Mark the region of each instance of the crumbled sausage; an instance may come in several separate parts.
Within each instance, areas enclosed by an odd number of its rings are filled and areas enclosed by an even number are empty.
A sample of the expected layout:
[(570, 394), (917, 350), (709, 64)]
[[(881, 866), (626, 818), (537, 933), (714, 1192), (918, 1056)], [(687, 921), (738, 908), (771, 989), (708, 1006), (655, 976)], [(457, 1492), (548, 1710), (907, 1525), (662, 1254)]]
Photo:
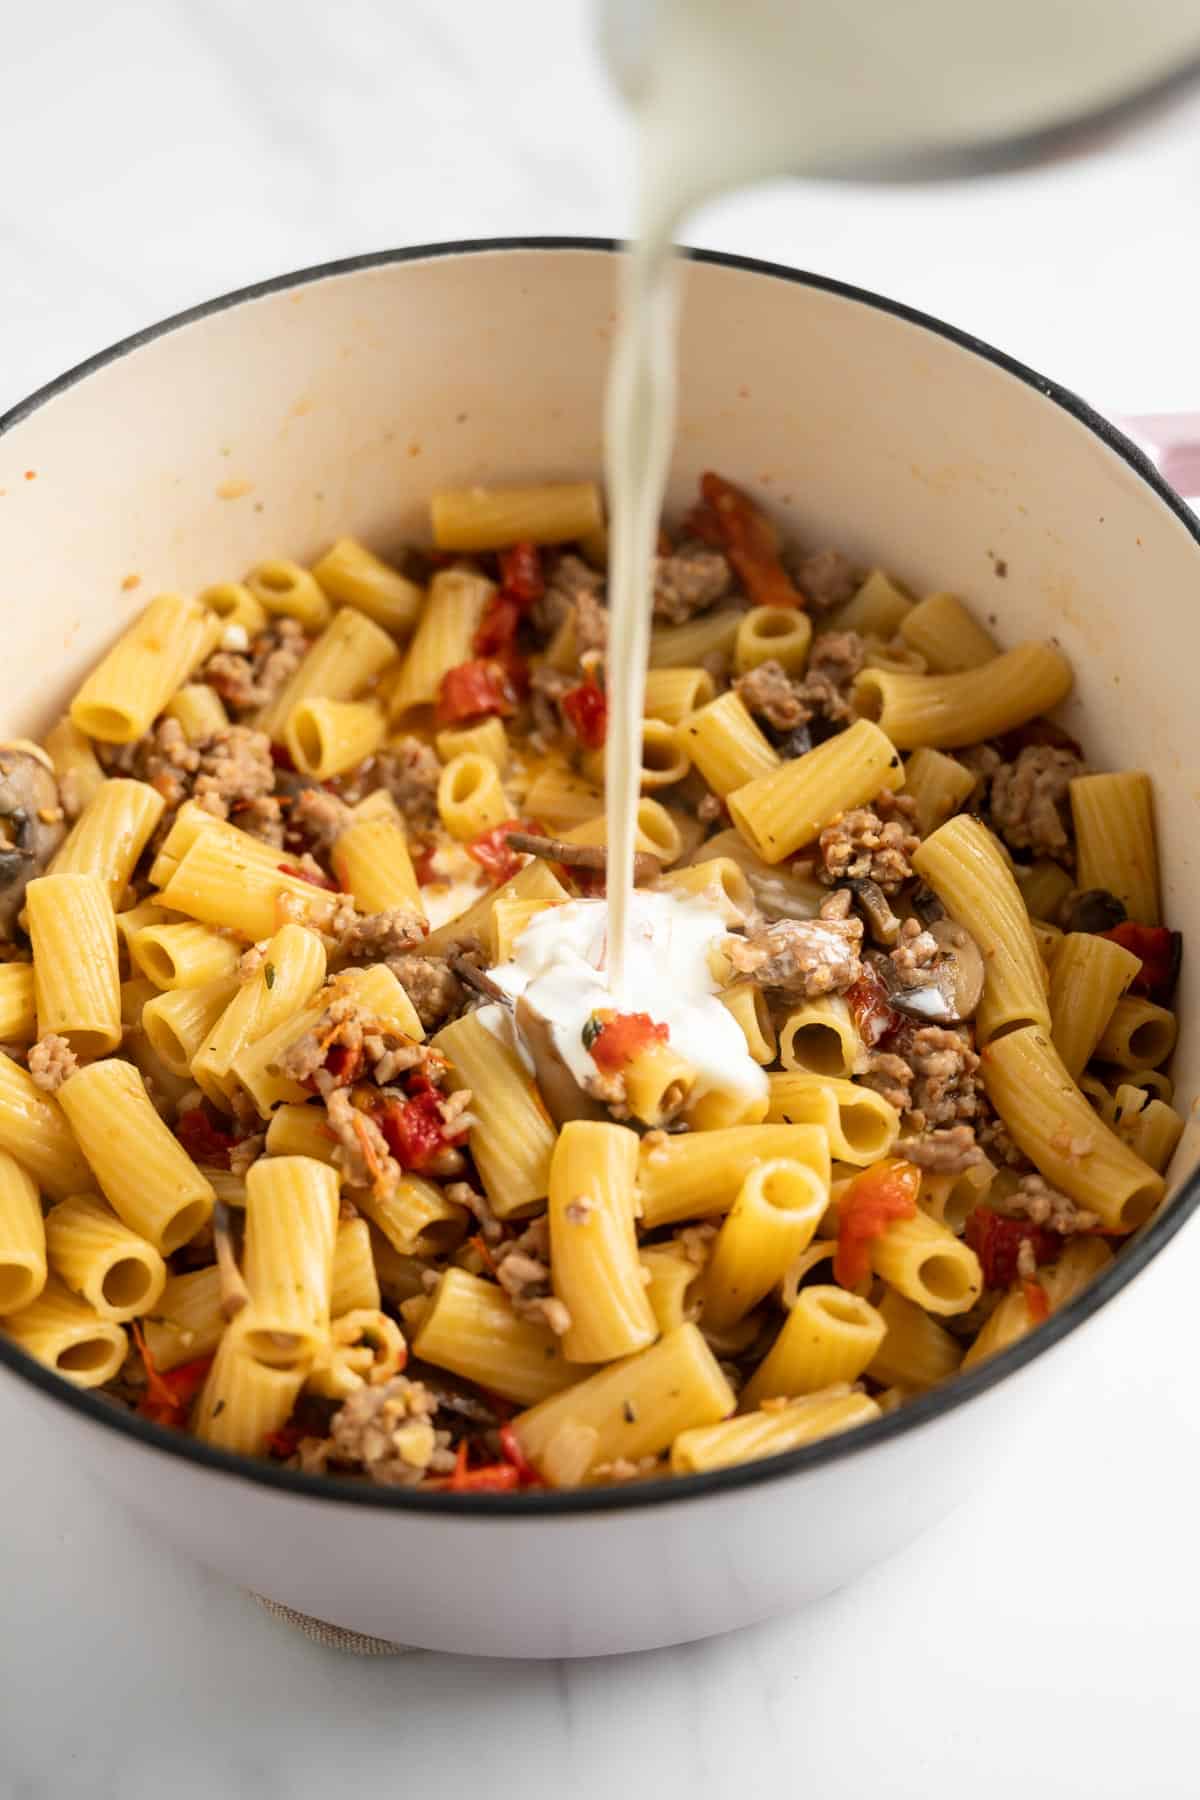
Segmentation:
[(911, 917), (902, 921), (899, 939), (889, 956), (896, 981), (903, 988), (921, 987), (927, 983), (931, 971), (942, 955), (938, 942), (928, 930), (924, 929), (918, 919)]
[(355, 1390), (332, 1417), (330, 1426), (331, 1454), (337, 1461), (361, 1468), (372, 1481), (385, 1485), (416, 1486), (431, 1469), (442, 1465), (437, 1452), (446, 1450), (448, 1435), (434, 1430), (436, 1401), (425, 1385), (398, 1374), (379, 1386), (365, 1385)]
[(588, 590), (581, 589), (575, 601), (575, 652), (580, 658), (602, 654), (607, 645), (608, 625), (608, 609), (599, 597)]
[(1050, 1186), (1039, 1173), (1031, 1173), (1021, 1177), (1014, 1192), (1004, 1198), (1002, 1205), (1006, 1213), (1029, 1218), (1031, 1222), (1065, 1236), (1094, 1231), (1100, 1222), (1099, 1215), (1078, 1206), (1074, 1200)]
[(538, 631), (547, 637), (553, 636), (573, 611), (577, 614), (581, 598), (586, 597), (598, 605), (602, 605), (605, 588), (605, 577), (573, 553), (565, 553), (559, 559), (546, 584), (545, 591), (534, 607), (533, 620)]
[(810, 998), (846, 991), (861, 975), (859, 952), (863, 926), (857, 918), (795, 920), (783, 919), (752, 928), (744, 938), (732, 936), (723, 941), (734, 971), (752, 976), (760, 986), (798, 997)]
[(885, 790), (873, 807), (856, 808), (837, 816), (819, 835), (816, 877), (830, 886), (849, 879), (871, 879), (887, 894), (894, 894), (912, 876), (911, 857), (920, 846), (920, 837), (910, 828), (914, 806), (907, 796), (896, 796)]
[(327, 853), (351, 821), (351, 811), (338, 796), (320, 787), (306, 785), (295, 795), (288, 820), (290, 834), (299, 835), (312, 853), (318, 854)]
[(792, 572), (812, 611), (817, 615), (849, 600), (862, 584), (863, 572), (839, 551), (827, 549), (792, 559)]
[(35, 1084), (44, 1091), (54, 1093), (78, 1070), (79, 1063), (66, 1038), (53, 1033), (47, 1033), (31, 1046), (28, 1057), (29, 1073)]
[(389, 957), (388, 965), (404, 987), (424, 1029), (430, 1030), (452, 1017), (456, 1017), (463, 1007), (466, 995), (464, 987), (447, 962), (438, 957), (408, 954)]
[(1014, 761), (998, 765), (991, 777), (991, 816), (996, 829), (1013, 850), (1028, 850), (1070, 865), (1074, 857), (1069, 810), (1069, 781), (1087, 772), (1084, 764), (1071, 750), (1040, 744), (1023, 747)]
[(178, 720), (168, 716), (159, 719), (141, 739), (107, 753), (109, 771), (129, 774), (152, 785), (165, 799), (168, 815), (190, 796), (215, 817), (224, 820), (234, 814), (240, 826), (245, 822), (241, 814), (255, 802), (272, 795), (275, 779), (269, 739), (265, 734), (242, 725), (229, 726), (194, 744), (189, 743)]
[(343, 1087), (330, 1087), (324, 1095), (328, 1124), (338, 1140), (332, 1156), (349, 1188), (370, 1188), (377, 1196), (384, 1197), (394, 1192), (400, 1180), (400, 1168), (391, 1154), (379, 1126), (365, 1113), (355, 1108), (349, 1090)]
[(197, 679), (208, 683), (234, 712), (240, 713), (264, 707), (274, 700), (299, 666), (309, 647), (309, 641), (298, 621), (282, 616), (272, 620), (270, 625), (253, 639), (246, 654), (220, 650), (211, 655), (201, 669)]
[(551, 1289), (548, 1223), (544, 1215), (530, 1223), (520, 1236), (501, 1244), (493, 1253), (496, 1278), (507, 1295), (517, 1315), (549, 1326), (556, 1336), (563, 1336), (571, 1327), (571, 1316), (565, 1304), (554, 1296)]
[(737, 678), (734, 687), (747, 708), (778, 732), (788, 733), (806, 721), (804, 705), (799, 696), (799, 684), (793, 681), (778, 661), (772, 658), (764, 661)]
[(729, 592), (733, 580), (728, 562), (722, 553), (701, 543), (688, 541), (682, 544), (674, 553), (655, 558), (653, 580), (653, 611), (655, 617), (670, 623), (682, 623), (712, 606)]
[(381, 785), (388, 791), (404, 818), (416, 827), (432, 824), (436, 814), (436, 795), (441, 772), (441, 764), (434, 750), (412, 735), (395, 739), (387, 750), (377, 757), (377, 771)]
[(893, 1052), (866, 1049), (854, 1071), (857, 1080), (877, 1093), (901, 1115), (909, 1109), (914, 1071), (903, 1057)]
[(401, 956), (423, 942), (427, 928), (424, 919), (412, 909), (398, 907), (380, 913), (352, 916), (336, 934), (338, 951), (346, 962), (377, 963)]
[(983, 1153), (977, 1145), (973, 1128), (967, 1124), (961, 1123), (950, 1127), (936, 1129), (926, 1135), (904, 1138), (896, 1143), (894, 1154), (931, 1173), (959, 1175), (983, 1160)]
[(979, 1059), (963, 1032), (936, 1026), (925, 1026), (913, 1033), (909, 1058), (913, 1072), (913, 1082), (909, 1110), (910, 1123), (917, 1129), (929, 1129), (974, 1121), (978, 1114), (981, 1088), (978, 1075)]

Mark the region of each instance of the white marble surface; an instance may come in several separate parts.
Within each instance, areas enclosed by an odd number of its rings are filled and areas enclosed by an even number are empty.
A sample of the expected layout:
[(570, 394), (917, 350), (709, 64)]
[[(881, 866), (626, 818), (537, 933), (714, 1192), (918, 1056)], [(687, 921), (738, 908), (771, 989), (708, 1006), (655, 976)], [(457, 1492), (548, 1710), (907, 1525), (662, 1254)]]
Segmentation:
[[(600, 1799), (618, 1793), (719, 1798), (787, 1782), (818, 1796), (1122, 1796), (1196, 1795), (1194, 1625), (1199, 1597), (1193, 1526), (1200, 1441), (1188, 1347), (1199, 1237), (1191, 1230), (1095, 1331), (1090, 1381), (1012, 1446), (1011, 1466), (976, 1501), (894, 1563), (814, 1611), (723, 1640), (634, 1659), (566, 1666), (483, 1664), (418, 1655), (372, 1664), (317, 1650), (266, 1618), (252, 1601), (140, 1536), (106, 1499), (78, 1483), (52, 1433), (0, 1385), (0, 1800), (309, 1796), (394, 1790)], [(3, 10), (5, 98), (0, 117), (0, 408), (119, 335), (209, 295), (280, 270), (384, 245), (516, 232), (618, 233), (627, 222), (628, 150), (620, 117), (588, 56), (581, 0), (508, 0), (508, 4), (291, 0), (46, 0)], [(1192, 101), (1133, 142), (1008, 180), (911, 192), (783, 186), (725, 202), (696, 223), (694, 240), (817, 268), (897, 295), (989, 337), (1115, 411), (1200, 405), (1194, 360), (1200, 102)]]

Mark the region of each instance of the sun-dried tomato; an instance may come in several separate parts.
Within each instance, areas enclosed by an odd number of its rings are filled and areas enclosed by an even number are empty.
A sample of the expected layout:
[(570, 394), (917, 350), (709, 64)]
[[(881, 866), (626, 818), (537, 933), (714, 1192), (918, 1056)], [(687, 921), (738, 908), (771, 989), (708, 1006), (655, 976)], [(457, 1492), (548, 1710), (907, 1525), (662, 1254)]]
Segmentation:
[(722, 548), (745, 589), (757, 605), (803, 608), (807, 602), (779, 560), (779, 539), (775, 528), (748, 495), (711, 470), (701, 475), (701, 502), (687, 517), (688, 530), (711, 545)]
[(561, 700), (562, 710), (582, 747), (589, 749), (601, 749), (606, 741), (607, 725), (607, 704), (605, 692), (591, 672), (584, 681), (564, 694)]
[(437, 718), (440, 725), (453, 725), (469, 719), (493, 715), (510, 716), (515, 712), (518, 695), (514, 667), (497, 657), (481, 657), (457, 665), (446, 671), (441, 680), (437, 703)]
[(612, 1013), (608, 1015), (593, 1015), (584, 1033), (585, 1045), (601, 1072), (618, 1073), (643, 1050), (656, 1043), (666, 1043), (669, 1038), (669, 1026), (656, 1022), (646, 1013)]
[(498, 557), (502, 590), (527, 607), (541, 598), (544, 591), (544, 579), (538, 547), (533, 542), (520, 542), (500, 551)]
[(230, 1154), (238, 1140), (234, 1134), (215, 1122), (205, 1107), (197, 1106), (181, 1113), (176, 1120), (175, 1135), (193, 1161), (204, 1166), (227, 1169), (230, 1165)]
[(1063, 1248), (1064, 1240), (1061, 1235), (1024, 1218), (1010, 1218), (1000, 1214), (985, 1203), (975, 1207), (967, 1218), (964, 1231), (964, 1240), (979, 1258), (985, 1283), (989, 1288), (1008, 1288), (1017, 1280), (1019, 1255), (1022, 1243), (1029, 1241), (1037, 1264), (1053, 1260)]
[(1119, 944), (1141, 959), (1141, 969), (1131, 985), (1131, 992), (1164, 1003), (1169, 999), (1177, 982), (1182, 954), (1182, 934), (1163, 927), (1151, 927), (1127, 920), (1104, 932), (1098, 934)]
[(866, 1169), (852, 1180), (838, 1202), (838, 1239), (834, 1262), (835, 1279), (843, 1286), (853, 1289), (867, 1276), (870, 1270), (870, 1243), (884, 1233), (888, 1225), (914, 1216), (921, 1176), (918, 1168), (910, 1163), (890, 1158)]

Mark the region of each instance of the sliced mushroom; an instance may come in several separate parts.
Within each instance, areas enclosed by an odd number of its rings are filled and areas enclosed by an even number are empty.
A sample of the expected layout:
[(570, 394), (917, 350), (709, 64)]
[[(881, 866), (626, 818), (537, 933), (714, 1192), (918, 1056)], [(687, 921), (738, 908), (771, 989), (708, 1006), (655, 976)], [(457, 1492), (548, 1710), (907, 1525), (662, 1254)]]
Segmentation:
[(978, 945), (968, 931), (947, 917), (933, 921), (925, 928), (939, 946), (940, 958), (929, 970), (925, 981), (914, 987), (904, 987), (897, 979), (894, 965), (889, 962), (881, 969), (888, 986), (888, 1001), (893, 1008), (924, 1023), (951, 1026), (964, 1023), (974, 1016), (982, 997), (985, 975), (984, 961)]
[(559, 1127), (572, 1120), (602, 1120), (609, 1116), (605, 1108), (584, 1091), (555, 1044), (551, 1022), (523, 995), (517, 999), (514, 1011), (514, 1023), (533, 1061), (535, 1078), (541, 1097), (554, 1123)]
[(10, 939), (23, 903), (28, 882), (43, 872), (67, 833), (52, 763), (41, 749), (23, 739), (0, 744), (0, 936)]
[[(522, 831), (513, 831), (506, 834), (506, 841), (509, 847), (517, 852), (594, 872), (604, 872), (607, 865), (607, 851), (604, 846), (575, 844), (569, 841)], [(634, 862), (634, 882), (640, 885), (655, 879), (662, 871), (662, 861), (650, 853), (636, 852)]]
[(1065, 910), (1064, 929), (1069, 932), (1098, 934), (1106, 932), (1125, 922), (1127, 915), (1126, 907), (1118, 897), (1103, 889), (1089, 889), (1072, 895)]
[(923, 926), (929, 927), (936, 921), (946, 918), (944, 906), (934, 891), (926, 885), (922, 883), (915, 891), (912, 897), (913, 912)]
[(889, 949), (899, 941), (901, 922), (892, 909), (887, 898), (879, 884), (871, 878), (848, 878), (839, 885), (849, 890), (874, 942)]

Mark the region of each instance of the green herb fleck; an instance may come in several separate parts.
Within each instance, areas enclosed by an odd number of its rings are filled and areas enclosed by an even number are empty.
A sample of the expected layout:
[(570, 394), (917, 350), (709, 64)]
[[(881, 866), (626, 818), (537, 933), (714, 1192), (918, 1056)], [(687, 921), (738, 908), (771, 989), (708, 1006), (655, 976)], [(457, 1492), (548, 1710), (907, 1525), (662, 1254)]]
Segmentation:
[(266, 986), (268, 990), (273, 989), (275, 984), (276, 974), (275, 964), (267, 962), (264, 967), (264, 978)]
[(218, 1417), (225, 1408), (226, 1403), (224, 1399), (219, 1399), (213, 1407), (211, 1417), (214, 1421)]
[(636, 1422), (637, 1418), (636, 1410), (630, 1400), (627, 1399), (623, 1401), (622, 1409), (623, 1415), (626, 1422), (631, 1424)]
[(590, 1052), (597, 1039), (602, 1032), (604, 1022), (594, 1013), (589, 1018), (583, 1027), (581, 1035), (584, 1048)]

